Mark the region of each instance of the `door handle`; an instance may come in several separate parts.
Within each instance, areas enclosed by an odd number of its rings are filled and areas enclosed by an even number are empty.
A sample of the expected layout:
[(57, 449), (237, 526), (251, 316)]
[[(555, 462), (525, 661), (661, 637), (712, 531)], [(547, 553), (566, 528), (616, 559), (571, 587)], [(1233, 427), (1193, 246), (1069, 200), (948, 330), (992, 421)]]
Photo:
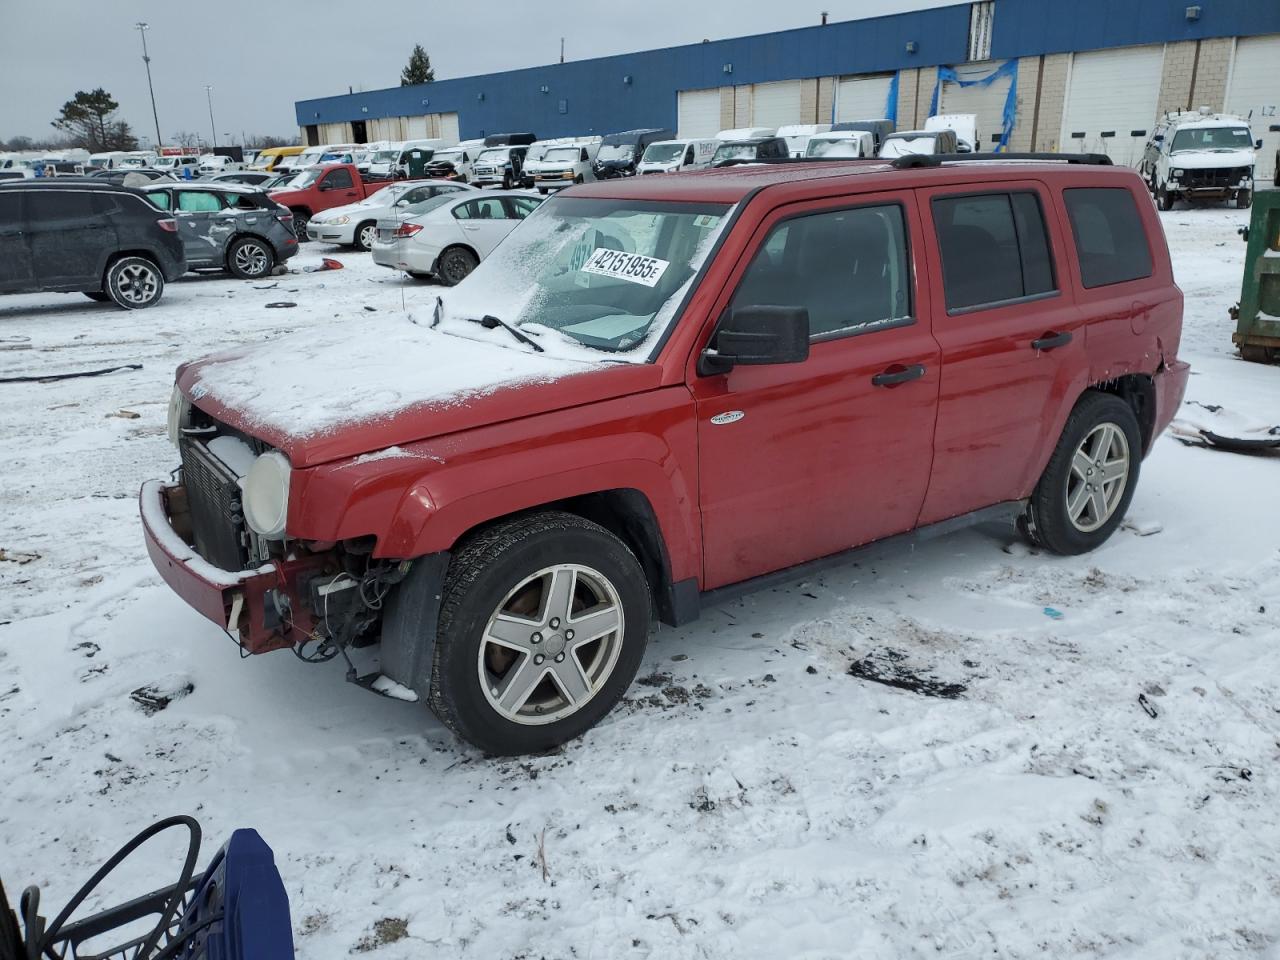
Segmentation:
[(1062, 332), (1060, 333), (1051, 333), (1044, 336), (1031, 342), (1031, 347), (1038, 351), (1048, 351), (1068, 344), (1072, 340), (1073, 336), (1070, 332)]
[(872, 377), (871, 381), (874, 386), (893, 386), (923, 377), (926, 371), (925, 367), (919, 363), (897, 369), (891, 368)]
[(480, 228), (476, 225), (472, 225), (464, 224), (463, 229), (470, 231), (474, 231)]

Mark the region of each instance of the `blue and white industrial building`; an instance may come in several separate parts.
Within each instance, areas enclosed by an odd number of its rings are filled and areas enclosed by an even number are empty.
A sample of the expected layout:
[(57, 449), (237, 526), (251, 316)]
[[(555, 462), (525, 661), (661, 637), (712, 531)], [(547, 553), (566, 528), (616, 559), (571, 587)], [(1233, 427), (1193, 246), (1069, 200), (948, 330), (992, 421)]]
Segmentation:
[(601, 134), (642, 127), (675, 128), (681, 135), (703, 137), (733, 127), (835, 122), (888, 116), (902, 129), (918, 128), (931, 113), (977, 113), (984, 148), (1020, 150), (1098, 150), (1110, 153), (1117, 163), (1136, 163), (1147, 134), (1164, 111), (1199, 107), (1251, 116), (1254, 135), (1266, 140), (1256, 174), (1269, 177), (1280, 134), (1269, 130), (1280, 118), (1280, 0), (985, 0), (881, 17), (825, 24), (765, 34), (300, 101), (295, 114), (306, 144), (439, 137), (453, 141), (512, 131), (531, 131), (542, 137)]

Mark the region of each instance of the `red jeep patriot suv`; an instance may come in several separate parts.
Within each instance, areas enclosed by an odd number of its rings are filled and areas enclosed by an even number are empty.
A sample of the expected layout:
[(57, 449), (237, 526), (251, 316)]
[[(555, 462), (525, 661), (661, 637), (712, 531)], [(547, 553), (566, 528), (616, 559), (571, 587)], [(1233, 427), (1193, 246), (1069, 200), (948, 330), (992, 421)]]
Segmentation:
[(911, 159), (763, 164), (695, 174), (619, 179), (572, 189), (541, 206), (463, 284), (401, 319), (374, 318), (211, 357), (179, 368), (169, 424), (183, 463), (178, 484), (145, 483), (140, 508), (151, 558), (169, 585), (254, 654), (293, 646), (311, 660), (380, 642), (378, 670), (354, 679), (387, 695), (423, 700), (459, 736), (495, 755), (541, 750), (583, 733), (617, 704), (639, 667), (653, 617), (676, 626), (695, 617), (705, 597), (897, 534), (1001, 509), (1037, 544), (1064, 555), (1095, 549), (1117, 528), (1134, 493), (1141, 461), (1180, 403), (1189, 368), (1177, 358), (1183, 304), (1155, 209), (1136, 173), (1093, 159)]

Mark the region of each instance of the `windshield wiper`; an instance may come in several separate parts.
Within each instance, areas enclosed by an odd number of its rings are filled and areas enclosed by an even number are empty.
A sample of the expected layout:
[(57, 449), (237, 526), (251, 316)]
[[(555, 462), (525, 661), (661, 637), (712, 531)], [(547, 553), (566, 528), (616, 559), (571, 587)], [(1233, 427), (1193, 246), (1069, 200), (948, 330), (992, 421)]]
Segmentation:
[(494, 315), (485, 315), (482, 319), (466, 318), (471, 322), (477, 323), (487, 329), (502, 328), (509, 332), (517, 340), (530, 346), (537, 352), (545, 352), (544, 348), (535, 341), (514, 327)]

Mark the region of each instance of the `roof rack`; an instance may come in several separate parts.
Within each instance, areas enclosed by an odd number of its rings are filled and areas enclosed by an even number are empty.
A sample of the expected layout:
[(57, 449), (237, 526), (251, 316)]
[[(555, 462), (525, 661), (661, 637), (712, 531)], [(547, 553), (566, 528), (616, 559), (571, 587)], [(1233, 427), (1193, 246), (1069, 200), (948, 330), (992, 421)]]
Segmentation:
[(1094, 165), (1112, 165), (1109, 155), (1094, 153), (1018, 152), (994, 153), (920, 154), (908, 154), (892, 159), (892, 166), (899, 169), (940, 166), (943, 162), (972, 162), (977, 161), (1030, 160), (1060, 162), (1071, 164)]

